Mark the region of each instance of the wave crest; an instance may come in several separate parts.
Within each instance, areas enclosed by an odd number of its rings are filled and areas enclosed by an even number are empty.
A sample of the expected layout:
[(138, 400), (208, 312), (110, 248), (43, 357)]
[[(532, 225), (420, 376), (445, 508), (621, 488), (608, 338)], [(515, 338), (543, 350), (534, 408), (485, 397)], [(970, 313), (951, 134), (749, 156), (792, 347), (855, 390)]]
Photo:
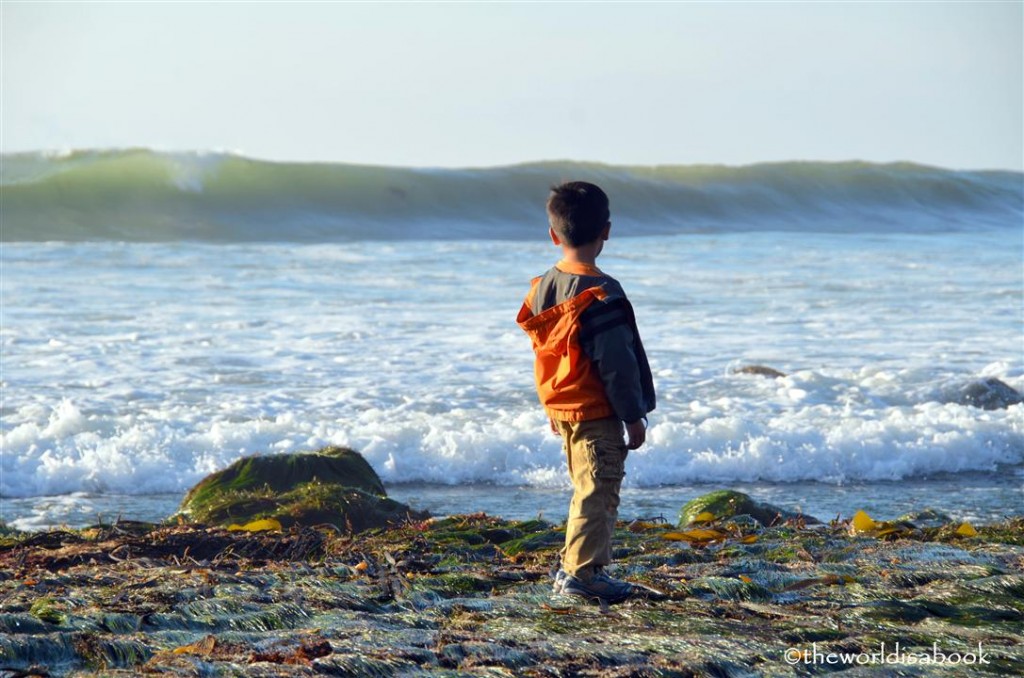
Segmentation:
[(621, 233), (640, 235), (757, 230), (805, 230), (830, 232), (951, 230), (989, 226), (1019, 225), (1024, 215), (1024, 174), (1007, 171), (955, 171), (909, 163), (823, 162), (780, 162), (737, 167), (704, 165), (639, 167), (570, 162), (543, 162), (485, 169), (420, 169), (339, 164), (268, 162), (225, 153), (166, 153), (143, 149), (57, 153), (4, 154), (0, 182), (3, 189), (3, 241), (48, 241), (120, 240), (131, 241), (319, 241), (423, 239), (531, 239), (546, 226), (542, 207), (549, 185), (572, 178), (601, 183), (611, 197), (613, 218)]

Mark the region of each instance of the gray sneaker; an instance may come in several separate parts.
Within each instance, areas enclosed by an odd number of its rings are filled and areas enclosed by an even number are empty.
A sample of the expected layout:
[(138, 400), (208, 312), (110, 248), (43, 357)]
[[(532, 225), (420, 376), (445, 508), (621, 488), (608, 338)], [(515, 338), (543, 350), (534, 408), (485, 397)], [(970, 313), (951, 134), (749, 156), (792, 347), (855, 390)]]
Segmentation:
[(631, 583), (610, 577), (599, 569), (589, 581), (584, 581), (574, 576), (566, 574), (559, 593), (593, 599), (596, 598), (612, 604), (620, 602), (630, 597), (634, 592), (634, 587)]
[(564, 570), (560, 569), (555, 574), (552, 589), (553, 594), (562, 594), (566, 578), (569, 576)]

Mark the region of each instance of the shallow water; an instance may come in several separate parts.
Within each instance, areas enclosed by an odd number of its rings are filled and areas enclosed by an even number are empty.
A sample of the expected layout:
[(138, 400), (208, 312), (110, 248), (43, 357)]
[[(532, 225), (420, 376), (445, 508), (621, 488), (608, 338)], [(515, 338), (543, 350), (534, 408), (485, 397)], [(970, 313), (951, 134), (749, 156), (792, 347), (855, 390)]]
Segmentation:
[[(1024, 513), (1024, 474), (1017, 471), (998, 475), (970, 473), (892, 482), (855, 482), (838, 485), (816, 482), (794, 483), (734, 483), (727, 486), (791, 511), (799, 511), (826, 521), (840, 515), (846, 519), (859, 509), (882, 521), (929, 507), (947, 513), (952, 519), (986, 523)], [(565, 488), (518, 486), (498, 486), (491, 484), (444, 485), (413, 483), (387, 485), (388, 496), (436, 516), (482, 512), (512, 520), (525, 520), (539, 517), (558, 524), (565, 520), (571, 489)], [(35, 530), (58, 526), (81, 527), (120, 518), (158, 522), (173, 514), (182, 500), (179, 494), (141, 495), (112, 495), (80, 493), (72, 496), (6, 498), (0, 501), (0, 518), (21, 529)], [(623, 490), (619, 518), (626, 519), (662, 517), (673, 523), (678, 519), (679, 510), (689, 499), (725, 486), (690, 484), (659, 487), (627, 487)]]
[[(988, 522), (1024, 513), (1024, 477), (1017, 473), (1000, 477), (983, 474), (965, 474), (957, 476), (878, 483), (851, 483), (840, 485), (824, 483), (735, 483), (724, 486), (695, 484), (659, 487), (627, 487), (622, 492), (619, 514), (622, 519), (663, 517), (672, 523), (678, 521), (679, 509), (690, 499), (724, 487), (737, 490), (790, 511), (799, 512), (827, 521), (840, 515), (847, 519), (858, 510), (864, 510), (881, 521), (930, 507), (947, 513), (954, 519)], [(572, 490), (528, 487), (504, 488), (483, 485), (457, 486), (398, 485), (387, 487), (391, 497), (439, 515), (480, 511), (512, 519), (523, 520), (540, 516), (557, 524), (565, 519)]]
[[(512, 321), (531, 278), (551, 266), (557, 252), (539, 238), (536, 243), (466, 240), (327, 243), (3, 243), (0, 518), (26, 528), (95, 522), (97, 514), (157, 520), (171, 513), (188, 487), (243, 455), (308, 450), (331, 444), (360, 450), (399, 499), (440, 514), (483, 511), (507, 517), (564, 516), (568, 485), (563, 455), (535, 399), (529, 342)], [(611, 238), (599, 264), (623, 283), (635, 305), (660, 396), (645, 446), (629, 456), (622, 514), (674, 516), (681, 503), (708, 488), (737, 486), (760, 498), (823, 517), (871, 507), (884, 516), (928, 506), (980, 520), (1021, 512), (1024, 463), (1024, 404), (990, 412), (957, 402), (965, 384), (994, 377), (1024, 392), (1022, 236), (1018, 223), (886, 232), (875, 223), (838, 233), (817, 232), (804, 221), (789, 231), (693, 233)], [(765, 364), (787, 374), (776, 380), (732, 371), (749, 364)]]
[[(3, 405), (0, 494), (7, 498), (67, 494), (181, 494), (202, 477), (246, 454), (285, 452), (339, 443), (361, 451), (386, 482), (565, 487), (564, 460), (535, 400), (529, 343), (512, 321), (529, 279), (551, 265), (554, 250), (540, 243), (458, 242), (233, 245), (84, 243), (4, 244)], [(843, 483), (894, 480), (1024, 465), (1024, 405), (988, 412), (953, 402), (963, 384), (991, 376), (1024, 391), (1019, 234), (990, 228), (973, 233), (895, 234), (741, 233), (612, 239), (600, 264), (620, 279), (633, 299), (660, 393), (646, 446), (631, 456), (627, 487), (640, 488), (665, 484), (812, 481)], [(732, 367), (764, 363), (789, 374), (780, 380), (731, 373)]]

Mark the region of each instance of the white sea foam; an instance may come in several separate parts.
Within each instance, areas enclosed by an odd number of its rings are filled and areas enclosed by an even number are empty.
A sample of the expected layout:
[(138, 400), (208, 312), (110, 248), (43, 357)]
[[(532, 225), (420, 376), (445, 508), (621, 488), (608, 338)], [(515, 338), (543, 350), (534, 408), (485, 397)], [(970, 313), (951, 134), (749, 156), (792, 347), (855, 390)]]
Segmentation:
[[(541, 244), (460, 241), (325, 245), (237, 245), (5, 244), (3, 255), (3, 411), (0, 495), (18, 497), (73, 493), (180, 493), (205, 475), (246, 454), (284, 452), (337, 444), (359, 449), (387, 482), (473, 483), (559, 487), (568, 485), (559, 441), (549, 433), (533, 392), (530, 345), (512, 321), (529, 279), (550, 265), (554, 250)], [(954, 402), (964, 383), (994, 377), (1022, 391), (1020, 243), (989, 231), (977, 234), (857, 236), (767, 233), (612, 240), (600, 264), (620, 279), (634, 300), (660, 392), (646, 447), (630, 454), (626, 484), (632, 488), (699, 481), (892, 480), (948, 472), (1020, 469), (1024, 461), (1024, 405), (989, 412)], [(733, 373), (734, 367), (762, 363), (788, 373), (779, 379)]]

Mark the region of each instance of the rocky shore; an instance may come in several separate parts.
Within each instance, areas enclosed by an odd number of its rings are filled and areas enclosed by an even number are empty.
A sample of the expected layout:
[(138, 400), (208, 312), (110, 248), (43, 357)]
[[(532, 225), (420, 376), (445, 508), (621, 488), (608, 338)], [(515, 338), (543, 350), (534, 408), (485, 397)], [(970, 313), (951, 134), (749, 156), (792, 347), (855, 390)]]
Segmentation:
[(826, 523), (723, 490), (696, 497), (672, 521), (660, 516), (617, 524), (614, 574), (640, 584), (639, 593), (620, 605), (551, 594), (565, 527), (538, 520), (515, 522), (479, 513), (435, 518), (388, 498), (375, 472), (357, 452), (341, 447), (313, 452), (242, 459), (203, 480), (187, 494), (178, 512), (162, 525), (120, 520), (79, 530), (22, 533), (0, 526), (0, 676), (36, 676), (165, 674), (179, 676), (788, 676), (846, 669), (890, 675), (1024, 675), (1024, 516), (987, 526), (973, 526), (930, 511), (879, 522), (861, 511)]
[[(802, 675), (852, 668), (855, 675), (1021, 675), (1024, 669), (1024, 518), (988, 526), (842, 520), (814, 525), (797, 515), (769, 527), (748, 516), (718, 517), (701, 510), (685, 528), (656, 519), (620, 523), (616, 541), (617, 574), (665, 592), (665, 600), (637, 598), (615, 606), (550, 595), (550, 575), (562, 537), (561, 527), (540, 521), (511, 522), (480, 514), (420, 520), (354, 534), (330, 525), (251, 530), (120, 522), (81, 530), (5, 535), (0, 546), (0, 668), (2, 675), (359, 676), (422, 675), (453, 676), (689, 676)], [(925, 514), (917, 523), (943, 522)]]

